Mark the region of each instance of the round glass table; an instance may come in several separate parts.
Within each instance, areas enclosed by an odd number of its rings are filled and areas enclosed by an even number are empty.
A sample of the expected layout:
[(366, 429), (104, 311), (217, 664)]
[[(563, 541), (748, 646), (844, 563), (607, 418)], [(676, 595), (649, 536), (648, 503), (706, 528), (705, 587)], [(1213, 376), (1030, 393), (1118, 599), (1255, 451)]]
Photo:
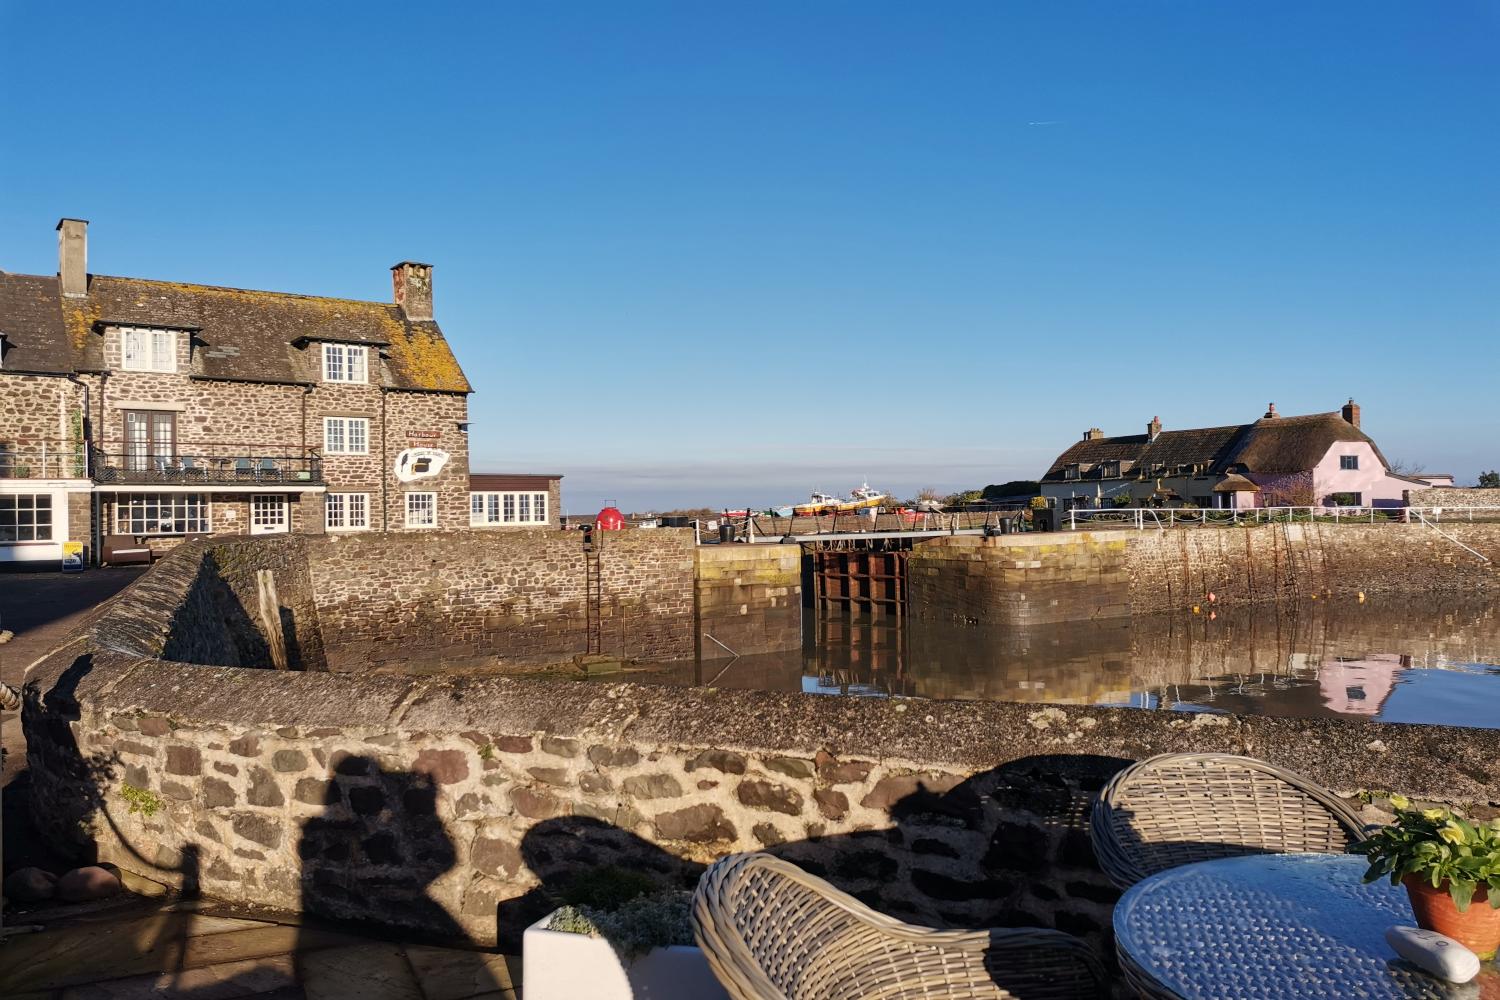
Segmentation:
[(1283, 1000), (1291, 998), (1358, 998), (1362, 1000), (1500, 1000), (1500, 972), (1491, 961), (1472, 982), (1460, 985), (1442, 981), (1397, 958), (1383, 938), (1392, 924), (1415, 925), (1404, 887), (1382, 881), (1364, 885), (1365, 858), (1348, 855), (1297, 854), (1252, 856), (1196, 863), (1165, 871), (1142, 881), (1125, 893), (1114, 911), (1113, 923), (1122, 974), (1141, 996), (1169, 1000)]

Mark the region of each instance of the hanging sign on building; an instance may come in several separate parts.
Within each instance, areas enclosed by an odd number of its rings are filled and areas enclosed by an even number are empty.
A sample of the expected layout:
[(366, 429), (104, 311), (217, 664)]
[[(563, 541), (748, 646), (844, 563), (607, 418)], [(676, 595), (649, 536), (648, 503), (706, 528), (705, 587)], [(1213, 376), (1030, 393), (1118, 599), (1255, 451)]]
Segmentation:
[(396, 455), (393, 471), (397, 479), (402, 483), (437, 475), (449, 461), (449, 453), (440, 449), (420, 447), (405, 449)]

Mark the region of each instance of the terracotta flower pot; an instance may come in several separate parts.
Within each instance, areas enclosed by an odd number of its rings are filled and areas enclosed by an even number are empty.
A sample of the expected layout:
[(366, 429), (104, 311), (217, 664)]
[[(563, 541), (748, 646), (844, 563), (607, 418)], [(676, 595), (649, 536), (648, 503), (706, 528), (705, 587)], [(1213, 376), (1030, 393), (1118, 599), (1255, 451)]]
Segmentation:
[(1500, 910), (1489, 906), (1487, 886), (1477, 887), (1467, 911), (1459, 912), (1449, 893), (1447, 880), (1438, 888), (1433, 888), (1428, 880), (1416, 875), (1407, 875), (1403, 880), (1419, 927), (1440, 933), (1459, 941), (1484, 960), (1493, 959), (1500, 948)]

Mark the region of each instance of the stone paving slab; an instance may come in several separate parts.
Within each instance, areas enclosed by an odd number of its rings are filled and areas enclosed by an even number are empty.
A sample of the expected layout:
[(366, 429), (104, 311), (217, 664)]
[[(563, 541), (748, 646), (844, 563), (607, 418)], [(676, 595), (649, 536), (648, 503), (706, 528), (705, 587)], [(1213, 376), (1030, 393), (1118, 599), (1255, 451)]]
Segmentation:
[(236, 1000), (297, 988), (293, 955), (281, 955), (190, 969), (131, 977), (70, 987), (61, 992), (58, 1000), (165, 1000), (176, 996), (196, 1000)]
[(339, 1000), (356, 997), (366, 1000), (425, 1000), (422, 988), (400, 945), (369, 943), (355, 946), (317, 951), (299, 956), (301, 984), (308, 1000)]
[(519, 957), (487, 953), (408, 945), (405, 950), (409, 962), (416, 973), (427, 1000), (462, 1000), (473, 997), (514, 997), (521, 980), (521, 962)]

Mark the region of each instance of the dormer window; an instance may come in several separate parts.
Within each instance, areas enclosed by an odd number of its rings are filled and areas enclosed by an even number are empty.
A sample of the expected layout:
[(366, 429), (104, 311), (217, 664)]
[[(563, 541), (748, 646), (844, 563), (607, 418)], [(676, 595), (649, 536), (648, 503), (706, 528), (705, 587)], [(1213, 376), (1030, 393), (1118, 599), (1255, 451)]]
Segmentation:
[(362, 346), (335, 344), (323, 344), (323, 380), (327, 382), (352, 383), (363, 384), (367, 382), (368, 360), (368, 347)]
[(177, 345), (178, 331), (164, 329), (124, 327), (119, 329), (121, 344), (122, 369), (129, 371), (167, 373), (174, 373), (177, 369)]
[(1108, 479), (1119, 478), (1121, 474), (1120, 462), (1115, 461), (1105, 462), (1100, 464), (1101, 474), (1101, 478)]
[(1079, 463), (1074, 463), (1065, 466), (1063, 471), (1065, 480), (1079, 480), (1081, 477), (1081, 468)]

